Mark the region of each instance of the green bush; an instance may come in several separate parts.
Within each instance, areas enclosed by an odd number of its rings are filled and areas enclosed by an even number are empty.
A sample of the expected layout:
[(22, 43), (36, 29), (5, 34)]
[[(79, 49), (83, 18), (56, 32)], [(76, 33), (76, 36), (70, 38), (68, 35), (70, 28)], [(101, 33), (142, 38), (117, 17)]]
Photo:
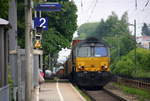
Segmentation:
[(142, 49), (137, 49), (137, 58), (138, 66), (144, 70), (150, 70), (150, 64), (149, 59), (150, 61), (150, 50)]
[(132, 73), (133, 78), (134, 77), (145, 77), (150, 78), (150, 70), (147, 70), (139, 69), (135, 71)]
[(124, 58), (122, 59), (116, 63), (115, 68), (113, 71), (114, 72), (117, 74), (122, 74), (131, 76), (132, 72), (135, 68), (135, 66), (133, 62), (130, 58), (126, 57), (122, 57)]
[(147, 74), (150, 73), (150, 61), (149, 63), (150, 57), (150, 50), (142, 49), (143, 48), (138, 48), (136, 51), (136, 66), (135, 63), (135, 53), (134, 53), (135, 51), (134, 50), (130, 51), (127, 55), (123, 56), (122, 56), (120, 60), (114, 63), (113, 62), (113, 67), (112, 72), (116, 74), (120, 74), (125, 75), (136, 77), (150, 77), (150, 75)]

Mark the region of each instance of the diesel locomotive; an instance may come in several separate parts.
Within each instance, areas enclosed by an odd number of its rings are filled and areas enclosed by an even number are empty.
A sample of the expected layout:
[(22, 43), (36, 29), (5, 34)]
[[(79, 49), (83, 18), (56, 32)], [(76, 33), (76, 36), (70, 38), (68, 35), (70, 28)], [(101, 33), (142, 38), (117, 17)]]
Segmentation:
[(96, 38), (95, 38), (91, 37), (93, 38), (88, 38), (85, 40), (74, 40), (72, 44), (72, 50), (69, 59), (65, 62), (64, 67), (64, 73), (71, 77), (69, 78), (78, 85), (82, 87), (102, 87), (110, 81), (111, 79), (110, 66), (109, 68), (110, 62), (110, 56), (109, 49), (108, 45), (102, 42)]

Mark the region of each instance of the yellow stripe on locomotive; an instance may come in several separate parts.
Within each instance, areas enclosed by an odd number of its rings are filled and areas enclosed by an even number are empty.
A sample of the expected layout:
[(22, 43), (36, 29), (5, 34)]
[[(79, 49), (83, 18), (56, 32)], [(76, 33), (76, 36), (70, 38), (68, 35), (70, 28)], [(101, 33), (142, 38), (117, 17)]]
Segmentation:
[(110, 71), (109, 64), (109, 62), (110, 58), (108, 57), (77, 57), (76, 60), (76, 72), (87, 71), (92, 71), (90, 72), (95, 71)]

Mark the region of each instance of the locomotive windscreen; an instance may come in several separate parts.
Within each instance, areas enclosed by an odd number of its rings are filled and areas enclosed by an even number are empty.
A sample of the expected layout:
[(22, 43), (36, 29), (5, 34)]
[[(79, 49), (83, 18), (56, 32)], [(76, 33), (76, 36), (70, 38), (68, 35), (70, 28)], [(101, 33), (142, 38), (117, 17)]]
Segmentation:
[(94, 50), (94, 56), (97, 57), (103, 57), (108, 56), (107, 48), (105, 47), (95, 47)]
[(92, 46), (85, 44), (87, 45), (80, 45), (82, 46), (78, 47), (77, 52), (77, 56), (80, 57), (104, 57), (108, 56), (108, 51), (107, 47), (103, 47), (105, 46), (99, 44), (93, 45)]
[(85, 46), (83, 46), (79, 48), (77, 53), (78, 55), (76, 56), (81, 57), (91, 57), (92, 56), (91, 52), (92, 54), (91, 49), (91, 47)]

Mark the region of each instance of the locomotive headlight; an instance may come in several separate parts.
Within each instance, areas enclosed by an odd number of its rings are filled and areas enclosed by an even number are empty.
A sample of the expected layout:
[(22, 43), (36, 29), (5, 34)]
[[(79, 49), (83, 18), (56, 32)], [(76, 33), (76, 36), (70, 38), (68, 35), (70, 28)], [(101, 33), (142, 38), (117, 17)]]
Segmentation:
[(79, 69), (82, 69), (82, 66), (79, 66)]
[(83, 63), (79, 63), (78, 66), (79, 69), (82, 70), (85, 68), (85, 64)]
[(108, 67), (109, 66), (103, 65), (102, 68), (102, 70), (106, 70)]
[(105, 69), (109, 68), (107, 67), (109, 66), (104, 66)]
[(79, 69), (84, 69), (84, 66), (79, 66)]

